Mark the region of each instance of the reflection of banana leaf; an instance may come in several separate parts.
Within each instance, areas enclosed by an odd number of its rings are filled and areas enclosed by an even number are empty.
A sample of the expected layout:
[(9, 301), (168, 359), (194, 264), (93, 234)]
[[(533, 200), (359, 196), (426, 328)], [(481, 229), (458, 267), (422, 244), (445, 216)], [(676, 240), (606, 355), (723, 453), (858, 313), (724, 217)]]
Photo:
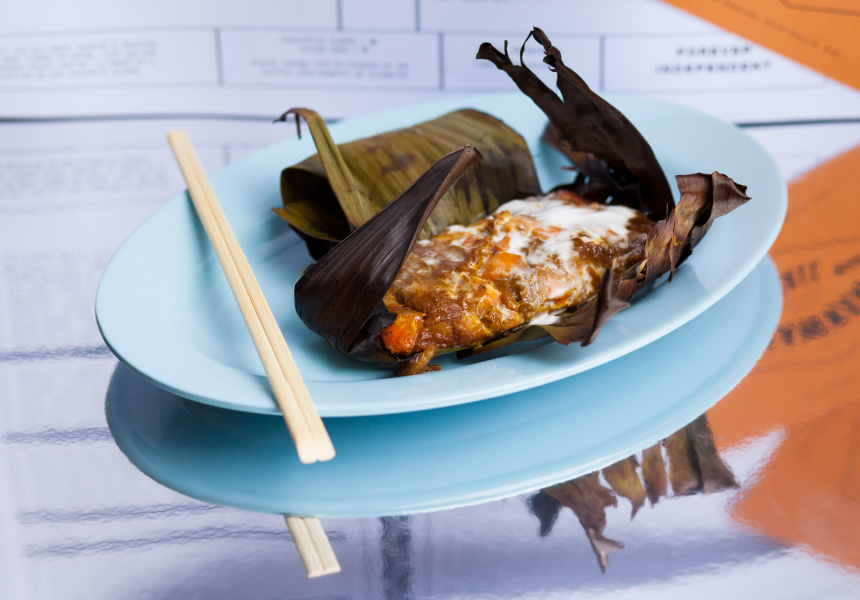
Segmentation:
[(608, 555), (613, 551), (622, 549), (623, 545), (613, 540), (604, 537), (603, 533), (606, 526), (606, 516), (605, 507), (610, 506), (616, 506), (617, 502), (611, 491), (600, 484), (599, 479), (599, 474), (595, 472), (541, 491), (547, 495), (555, 499), (562, 505), (569, 507), (576, 515), (585, 530), (599, 563), (601, 570), (605, 571), (608, 566)]
[[(326, 338), (337, 350), (357, 358), (399, 367), (402, 373), (422, 372), (433, 351), (407, 357), (390, 355), (377, 338), (381, 330), (394, 320), (381, 301), (421, 232), (433, 233), (448, 225), (467, 223), (495, 208), (499, 203), (536, 192), (536, 178), (527, 150), (519, 149), (504, 123), (475, 111), (456, 113), (417, 127), (421, 144), (398, 132), (335, 147), (322, 120), (302, 108), (293, 111), (307, 118), (320, 154), (283, 172), (282, 185), (285, 207), (279, 211), (307, 241), (312, 254), (318, 257), (346, 234), (350, 250), (331, 254), (303, 275), (296, 288), (296, 310), (309, 328)], [(476, 347), (458, 349), (458, 358), (549, 335), (562, 344), (591, 343), (605, 322), (628, 305), (633, 295), (665, 272), (672, 272), (690, 253), (715, 219), (746, 202), (745, 188), (720, 173), (676, 176), (682, 199), (675, 208), (665, 177), (646, 141), (619, 112), (593, 93), (561, 60), (561, 55), (537, 28), (532, 35), (544, 45), (550, 67), (557, 72), (563, 102), (524, 66), (514, 66), (508, 57), (485, 43), (478, 54), (502, 68), (546, 113), (557, 134), (559, 145), (581, 170), (572, 188), (600, 202), (630, 205), (662, 220), (656, 222), (647, 239), (644, 259), (615, 280), (607, 270), (595, 299), (567, 310), (551, 325), (522, 325)], [(413, 154), (422, 156), (421, 169), (427, 169), (429, 156), (450, 142), (462, 143), (467, 130), (475, 147), (488, 159), (489, 171), (472, 171), (450, 188), (461, 193), (425, 195), (419, 207), (393, 206), (417, 202), (408, 191), (389, 201), (417, 175)], [(382, 139), (392, 141), (385, 151), (378, 150)], [(400, 216), (407, 213), (420, 218), (403, 221)], [(382, 232), (398, 241), (391, 247)], [(368, 220), (383, 205), (389, 209)], [(517, 174), (502, 176), (506, 168)], [(449, 129), (457, 129), (457, 136), (449, 135)]]
[(715, 445), (712, 431), (708, 425), (705, 415), (703, 415), (685, 427), (698, 467), (702, 484), (702, 492), (706, 494), (739, 487), (738, 483), (730, 469), (720, 458)]
[(701, 477), (686, 428), (669, 436), (666, 441), (666, 448), (669, 464), (669, 478), (674, 496), (688, 495), (693, 494), (701, 489)]
[(632, 506), (631, 519), (635, 516), (639, 509), (645, 504), (646, 492), (637, 472), (638, 462), (634, 455), (625, 459), (617, 462), (603, 469), (602, 473), (612, 489), (617, 494), (630, 500)]
[(666, 468), (662, 452), (662, 444), (659, 443), (647, 448), (643, 452), (642, 463), (641, 467), (643, 480), (648, 498), (652, 506), (657, 503), (660, 497), (665, 497), (668, 493), (668, 484), (666, 472)]
[[(553, 529), (562, 506), (570, 508), (579, 520), (592, 546), (602, 571), (607, 569), (609, 552), (623, 548), (622, 544), (603, 536), (607, 523), (606, 506), (617, 506), (616, 494), (628, 498), (633, 506), (631, 520), (644, 503), (646, 492), (652, 505), (662, 497), (668, 497), (667, 468), (675, 497), (699, 493), (711, 493), (739, 486), (733, 474), (719, 455), (713, 441), (713, 435), (708, 425), (706, 415), (702, 416), (659, 443), (643, 451), (641, 465), (641, 479), (637, 470), (638, 462), (635, 457), (628, 457), (603, 469), (542, 490), (529, 499), (529, 508), (540, 520), (540, 536), (547, 536)], [(601, 472), (612, 489), (603, 486), (599, 479)], [(667, 465), (660, 450), (665, 443)]]

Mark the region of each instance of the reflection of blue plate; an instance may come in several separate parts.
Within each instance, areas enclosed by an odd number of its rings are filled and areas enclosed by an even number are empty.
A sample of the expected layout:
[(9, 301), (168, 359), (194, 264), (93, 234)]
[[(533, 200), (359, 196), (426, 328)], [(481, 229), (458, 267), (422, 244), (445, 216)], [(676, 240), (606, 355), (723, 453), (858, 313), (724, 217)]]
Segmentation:
[[(644, 132), (668, 174), (719, 170), (748, 185), (753, 201), (716, 223), (709, 234), (671, 284), (656, 289), (604, 326), (597, 342), (586, 348), (546, 344), (512, 348), (512, 355), (459, 363), (446, 356), (443, 371), (406, 379), (393, 378), (389, 370), (340, 357), (298, 320), (293, 307), (292, 288), (301, 270), (310, 263), (303, 245), (269, 209), (280, 204), (278, 185), (280, 169), (314, 152), (310, 140), (290, 140), (249, 157), (213, 176), (213, 184), (291, 348), (321, 415), (328, 416), (383, 414), (446, 406), (507, 394), (567, 377), (614, 359), (655, 340), (701, 313), (741, 281), (765, 254), (779, 231), (786, 207), (785, 187), (774, 163), (756, 143), (731, 126), (691, 110), (652, 100), (613, 96), (611, 100)], [(182, 396), (233, 409), (267, 413), (277, 413), (263, 370), (224, 278), (186, 196), (173, 198), (129, 238), (107, 267), (98, 291), (96, 314), (104, 338), (115, 354), (135, 371), (160, 386)], [(546, 120), (524, 95), (505, 95), (444, 102), (347, 121), (333, 128), (334, 139), (342, 141), (424, 120), (462, 106), (477, 106), (500, 117), (525, 136), (534, 152), (544, 189), (571, 177), (560, 169), (559, 154), (542, 146), (539, 139)]]
[(107, 393), (106, 409), (109, 425), (118, 445), (141, 470), (163, 484), (201, 500), (257, 511), (330, 517), (380, 516), (434, 510), (487, 501), (551, 485), (607, 465), (659, 440), (687, 424), (727, 393), (750, 369), (767, 346), (781, 311), (781, 286), (772, 263), (766, 258), (742, 283), (703, 315), (646, 347), (604, 365), (559, 382), (487, 401), (421, 412), (324, 420), (338, 453), (333, 461), (308, 465), (299, 463), (281, 418), (222, 409), (181, 399), (147, 383), (120, 365)]

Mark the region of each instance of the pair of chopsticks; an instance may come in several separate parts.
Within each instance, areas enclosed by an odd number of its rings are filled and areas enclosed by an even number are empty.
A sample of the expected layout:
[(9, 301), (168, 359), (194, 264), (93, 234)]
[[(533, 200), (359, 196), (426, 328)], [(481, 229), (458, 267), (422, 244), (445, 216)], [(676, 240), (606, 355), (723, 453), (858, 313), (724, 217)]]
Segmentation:
[[(305, 385), (281, 332), (238, 241), (232, 231), (186, 131), (170, 131), (168, 140), (187, 184), (190, 197), (223, 269), (262, 362), (277, 403), (282, 413), (301, 462), (306, 463), (330, 460), (335, 454), (333, 445)], [(287, 524), (309, 576), (313, 577), (341, 571), (321, 523), (315, 518), (286, 517)]]

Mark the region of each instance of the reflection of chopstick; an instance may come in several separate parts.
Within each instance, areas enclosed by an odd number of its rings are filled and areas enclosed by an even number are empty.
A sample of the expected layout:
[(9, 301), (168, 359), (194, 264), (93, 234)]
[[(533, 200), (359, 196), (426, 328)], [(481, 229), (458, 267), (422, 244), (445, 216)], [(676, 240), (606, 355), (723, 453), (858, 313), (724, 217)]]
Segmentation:
[[(190, 196), (226, 276), (261, 359), (279, 407), (282, 412), (300, 460), (304, 463), (329, 460), (335, 456), (334, 448), (289, 351), (282, 334), (235, 236), (231, 229), (186, 132), (174, 131), (168, 133), (168, 139), (187, 183)], [(316, 576), (339, 571), (340, 567), (318, 520), (287, 517), (287, 522), (310, 576)]]
[(303, 518), (286, 516), (285, 520), (309, 577), (316, 577), (340, 572), (340, 567), (326, 534), (319, 520), (314, 518)]

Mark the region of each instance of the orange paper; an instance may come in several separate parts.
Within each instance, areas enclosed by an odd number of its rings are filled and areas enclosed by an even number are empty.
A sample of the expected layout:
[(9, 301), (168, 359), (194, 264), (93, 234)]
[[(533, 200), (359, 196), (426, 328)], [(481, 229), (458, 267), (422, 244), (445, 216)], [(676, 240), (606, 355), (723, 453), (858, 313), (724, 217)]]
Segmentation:
[(860, 406), (855, 400), (794, 427), (787, 432), (787, 437), (754, 485), (743, 493), (731, 510), (732, 517), (755, 530), (837, 563), (860, 570), (860, 545), (856, 537), (860, 529), (860, 476), (858, 472), (858, 451), (860, 447)]
[(788, 428), (847, 403), (856, 403), (860, 397), (860, 146), (822, 165), (789, 186), (789, 206), (785, 224), (770, 253), (780, 273), (783, 284), (784, 306), (779, 326), (768, 349), (752, 373), (708, 413), (722, 447), (731, 446), (748, 438), (762, 435), (776, 427)]
[(789, 187), (789, 205), (786, 223), (771, 252), (783, 281), (784, 311), (770, 347), (750, 375), (707, 414), (720, 450), (778, 430), (785, 438), (757, 480), (745, 486), (732, 512), (733, 517), (763, 533), (860, 569), (860, 544), (856, 543), (860, 522), (860, 146), (821, 166)]
[(666, 0), (671, 4), (809, 67), (823, 74), (860, 90), (860, 3), (855, 0)]

